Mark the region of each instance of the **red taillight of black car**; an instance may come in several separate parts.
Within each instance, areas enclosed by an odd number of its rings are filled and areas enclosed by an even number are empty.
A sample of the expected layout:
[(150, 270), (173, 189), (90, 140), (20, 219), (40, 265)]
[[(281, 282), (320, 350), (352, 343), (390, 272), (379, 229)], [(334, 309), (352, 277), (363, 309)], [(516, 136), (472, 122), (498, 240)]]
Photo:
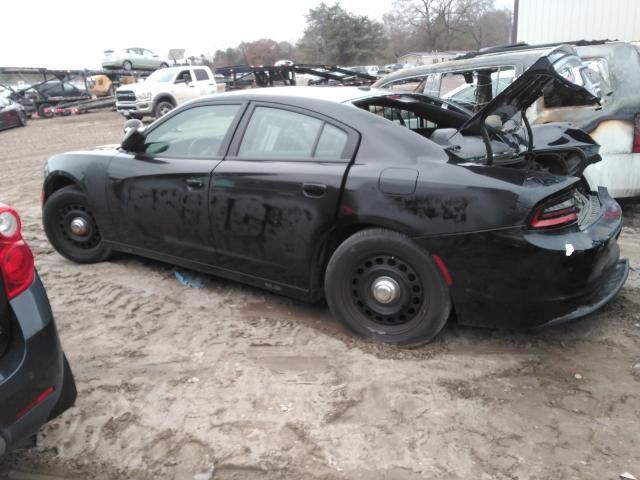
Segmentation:
[(2, 275), (6, 292), (9, 299), (13, 299), (29, 287), (33, 281), (35, 271), (33, 254), (28, 246), (22, 238), (20, 218), (15, 210), (5, 205), (0, 203), (0, 271)]
[(579, 209), (578, 203), (574, 191), (569, 194), (565, 195), (553, 199), (544, 203), (536, 209), (531, 219), (530, 224), (531, 228), (536, 229), (547, 229), (567, 226), (577, 222)]

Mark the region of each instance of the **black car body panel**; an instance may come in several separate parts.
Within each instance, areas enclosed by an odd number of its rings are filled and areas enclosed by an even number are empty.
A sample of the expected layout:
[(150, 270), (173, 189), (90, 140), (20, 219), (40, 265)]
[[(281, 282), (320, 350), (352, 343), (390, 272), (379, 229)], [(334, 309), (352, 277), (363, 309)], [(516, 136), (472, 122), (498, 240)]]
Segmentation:
[[(59, 413), (70, 407), (75, 399), (75, 383), (63, 353), (46, 293), (37, 273), (31, 286), (8, 303), (2, 281), (0, 277), (0, 319), (4, 348), (0, 353), (0, 440), (0, 456), (6, 452), (26, 444), (42, 425)], [(32, 405), (37, 398), (50, 390), (53, 389), (36, 405)], [(63, 392), (73, 392), (64, 396)]]
[[(185, 104), (150, 126), (139, 138), (149, 137), (156, 129), (190, 109), (209, 105), (238, 104), (238, 111), (216, 154), (199, 160), (146, 153), (132, 141), (130, 151), (108, 149), (62, 154), (50, 158), (46, 166), (45, 201), (59, 187), (74, 184), (83, 190), (95, 214), (105, 243), (115, 250), (131, 252), (244, 282), (311, 301), (323, 297), (323, 278), (328, 259), (339, 244), (356, 231), (377, 226), (401, 232), (444, 261), (452, 277), (451, 294), (460, 322), (471, 324), (530, 328), (575, 314), (576, 306), (597, 305), (621, 288), (621, 282), (605, 282), (617, 272), (627, 273), (629, 266), (619, 259), (616, 240), (622, 221), (618, 205), (605, 192), (584, 192), (579, 178), (558, 174), (538, 155), (557, 155), (557, 163), (565, 168), (576, 163), (569, 155), (597, 162), (597, 145), (585, 134), (574, 133), (568, 126), (547, 125), (544, 135), (533, 134), (533, 146), (517, 136), (494, 135), (493, 141), (506, 145), (510, 161), (487, 166), (486, 153), (475, 159), (461, 159), (453, 145), (440, 145), (426, 137), (438, 137), (438, 128), (459, 129), (471, 116), (436, 105), (437, 99), (406, 97), (369, 89), (296, 87), (224, 94)], [(261, 106), (300, 113), (337, 127), (345, 134), (344, 156), (327, 161), (310, 158), (251, 158), (242, 155), (240, 148), (256, 109)], [(550, 200), (579, 192), (584, 215), (574, 224), (556, 230), (534, 231), (531, 226), (532, 215)], [(417, 117), (399, 118), (397, 108), (408, 114), (434, 114), (429, 126)], [(514, 301), (520, 310), (507, 317), (505, 305)], [(466, 136), (470, 144), (484, 146), (482, 137)], [(602, 281), (613, 286), (606, 292), (593, 290)], [(422, 126), (410, 131), (411, 121)], [(538, 302), (535, 288), (542, 288)]]

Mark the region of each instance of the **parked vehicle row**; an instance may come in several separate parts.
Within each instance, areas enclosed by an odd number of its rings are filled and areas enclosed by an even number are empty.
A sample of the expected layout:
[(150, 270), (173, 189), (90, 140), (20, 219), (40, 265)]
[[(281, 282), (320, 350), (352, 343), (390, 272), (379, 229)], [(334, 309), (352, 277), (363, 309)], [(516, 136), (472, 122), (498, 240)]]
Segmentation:
[(78, 263), (100, 262), (120, 250), (203, 271), (309, 301), (326, 299), (333, 314), (348, 327), (365, 337), (405, 345), (423, 344), (437, 335), (454, 311), (459, 321), (470, 325), (531, 328), (579, 318), (601, 307), (621, 289), (629, 270), (628, 261), (620, 259), (617, 241), (622, 222), (621, 209), (604, 188), (591, 189), (579, 179), (587, 168), (601, 161), (598, 144), (586, 133), (563, 122), (532, 126), (522, 113), (544, 94), (592, 105), (601, 100), (599, 91), (585, 79), (563, 75), (564, 67), (580, 61), (571, 47), (561, 46), (548, 51), (476, 113), (424, 94), (355, 87), (328, 88), (290, 87), (232, 92), (198, 99), (178, 107), (144, 130), (136, 120), (129, 120), (121, 146), (55, 155), (45, 166), (43, 222), (45, 231), (56, 251)]

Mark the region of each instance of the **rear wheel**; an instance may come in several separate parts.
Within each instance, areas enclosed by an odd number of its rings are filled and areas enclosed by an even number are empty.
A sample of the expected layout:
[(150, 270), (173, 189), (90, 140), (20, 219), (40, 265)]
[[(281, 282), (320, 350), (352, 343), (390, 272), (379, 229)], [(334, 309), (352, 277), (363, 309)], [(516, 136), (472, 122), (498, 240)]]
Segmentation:
[(132, 64), (129, 60), (123, 62), (123, 67), (122, 65), (123, 70), (128, 71), (132, 70)]
[(38, 106), (38, 113), (41, 118), (51, 118), (55, 115), (52, 109), (52, 105), (48, 103), (43, 103)]
[(45, 232), (51, 244), (60, 254), (77, 263), (90, 263), (99, 262), (107, 259), (111, 253), (102, 240), (99, 228), (92, 211), (89, 206), (84, 194), (76, 186), (69, 186), (55, 192), (46, 201), (43, 211), (43, 220)]
[(170, 66), (165, 62), (164, 62), (160, 64), (160, 68), (167, 68)]
[(325, 294), (332, 313), (349, 328), (365, 337), (389, 343), (411, 346), (427, 343), (440, 332), (450, 315), (451, 303), (448, 288), (439, 269), (428, 253), (417, 246), (406, 236), (394, 231), (382, 229), (369, 229), (357, 233), (343, 242), (333, 254), (328, 264), (325, 279)]

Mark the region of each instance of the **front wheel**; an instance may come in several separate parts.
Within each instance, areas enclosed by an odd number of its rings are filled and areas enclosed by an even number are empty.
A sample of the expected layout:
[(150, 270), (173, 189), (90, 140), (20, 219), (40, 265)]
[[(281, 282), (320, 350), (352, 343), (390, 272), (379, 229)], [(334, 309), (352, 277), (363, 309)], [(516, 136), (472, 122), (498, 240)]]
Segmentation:
[(325, 293), (331, 312), (348, 328), (367, 338), (405, 346), (414, 346), (429, 342), (441, 331), (450, 315), (451, 305), (449, 290), (441, 272), (428, 253), (416, 245), (405, 235), (387, 229), (368, 229), (354, 234), (339, 246), (330, 259), (325, 276)]
[(104, 245), (97, 222), (84, 194), (76, 186), (69, 186), (55, 192), (47, 200), (43, 209), (43, 217), (44, 229), (50, 243), (60, 254), (77, 263), (93, 263), (106, 260), (110, 255), (110, 250)]
[(175, 106), (171, 103), (167, 101), (160, 101), (156, 106), (154, 112), (155, 118), (159, 118), (165, 115), (171, 111), (174, 107)]
[(131, 71), (133, 67), (131, 62), (127, 60), (123, 62), (123, 67), (122, 65), (123, 70), (127, 71)]
[(164, 63), (161, 63), (159, 68), (164, 69), (164, 68), (168, 68), (169, 66), (166, 62), (162, 62)]

